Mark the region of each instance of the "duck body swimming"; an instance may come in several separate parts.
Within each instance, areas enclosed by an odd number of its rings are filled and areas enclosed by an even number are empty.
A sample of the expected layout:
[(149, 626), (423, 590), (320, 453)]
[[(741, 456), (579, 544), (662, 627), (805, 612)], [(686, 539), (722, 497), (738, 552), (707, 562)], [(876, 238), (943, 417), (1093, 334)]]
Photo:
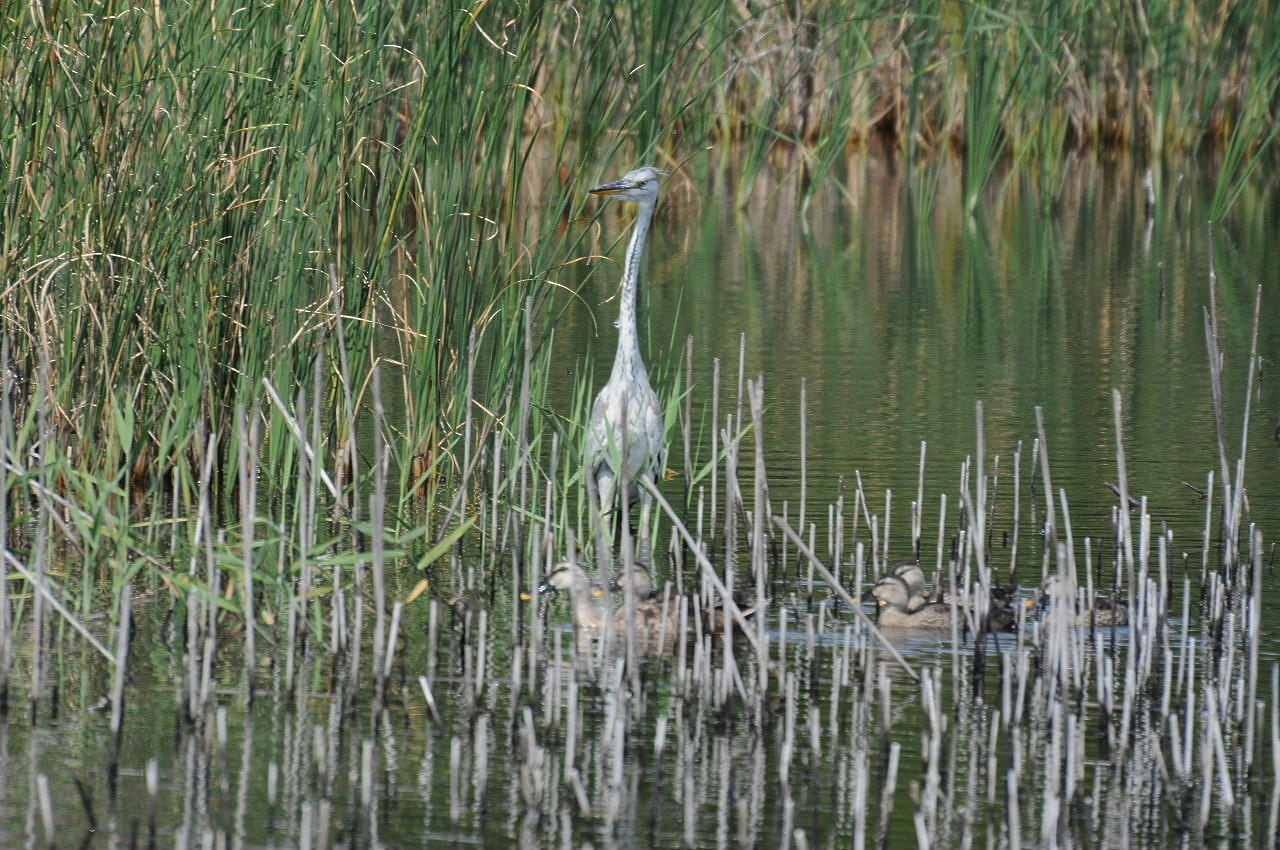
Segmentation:
[[(732, 616), (725, 609), (722, 601), (717, 597), (714, 602), (707, 603), (695, 594), (670, 594), (655, 588), (651, 569), (643, 563), (635, 563), (629, 567), (625, 566), (618, 570), (608, 587), (611, 591), (624, 593), (629, 589), (634, 594), (637, 610), (666, 606), (678, 613), (682, 609), (688, 612), (688, 628), (695, 629), (699, 617), (704, 630), (715, 634), (732, 630)], [(732, 595), (735, 604), (745, 618), (754, 614), (758, 607), (755, 597), (743, 590), (734, 590)]]
[(1027, 607), (1039, 607), (1046, 623), (1056, 623), (1062, 621), (1073, 627), (1103, 628), (1128, 626), (1129, 620), (1129, 605), (1124, 601), (1095, 597), (1092, 601), (1080, 599), (1069, 581), (1056, 574), (1052, 574), (1045, 580), (1038, 598), (1030, 601)]
[(936, 629), (951, 628), (955, 616), (961, 616), (949, 602), (931, 601), (919, 595), (913, 595), (910, 587), (902, 577), (891, 574), (883, 577), (872, 587), (871, 594), (878, 602), (878, 626), (895, 628), (929, 628)]
[[(954, 611), (960, 618), (959, 622), (963, 627), (968, 621), (964, 611), (957, 607), (962, 603), (949, 593), (930, 595), (919, 563), (913, 559), (898, 563), (863, 596), (878, 602), (878, 622), (882, 625), (898, 628), (951, 628)], [(990, 594), (990, 602), (985, 626), (988, 632), (1008, 630), (1015, 625), (1016, 615), (1009, 604), (1015, 593), (1015, 588), (992, 587)]]
[[(675, 637), (683, 631), (714, 634), (729, 631), (730, 615), (722, 606), (713, 606), (709, 611), (694, 595), (674, 595), (653, 589), (641, 575), (631, 579), (634, 602), (629, 612), (625, 601), (615, 607), (601, 601), (606, 592), (594, 586), (581, 566), (570, 562), (563, 562), (556, 565), (536, 588), (540, 594), (563, 590), (570, 594), (574, 623), (580, 633), (595, 637), (610, 629), (624, 635), (634, 626), (637, 639), (648, 649), (671, 648)], [(740, 612), (747, 617), (757, 609), (753, 604), (744, 607), (739, 603)]]

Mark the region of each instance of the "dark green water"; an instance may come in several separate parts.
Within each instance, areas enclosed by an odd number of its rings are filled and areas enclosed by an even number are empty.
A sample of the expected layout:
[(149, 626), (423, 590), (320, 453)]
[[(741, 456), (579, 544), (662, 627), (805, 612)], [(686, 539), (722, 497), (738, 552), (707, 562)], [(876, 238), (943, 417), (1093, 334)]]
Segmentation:
[[(619, 666), (582, 661), (569, 687), (572, 639), (564, 603), (514, 603), (500, 579), (473, 609), (436, 607), (436, 653), (428, 651), (432, 616), (424, 599), (406, 607), (387, 706), (374, 714), (367, 680), (355, 684), (316, 647), (295, 657), (305, 689), (283, 688), (284, 635), (262, 649), (264, 692), (246, 709), (236, 634), (226, 635), (213, 670), (212, 708), (193, 723), (180, 710), (183, 616), (164, 590), (140, 606), (119, 772), (110, 776), (108, 711), (93, 709), (110, 686), (110, 669), (78, 642), (57, 656), (58, 714), (31, 726), (18, 696), (0, 733), (0, 846), (47, 846), (37, 805), (41, 775), (48, 781), (58, 847), (917, 847), (917, 814), (942, 846), (1112, 846), (1121, 834), (1134, 846), (1263, 846), (1273, 774), (1269, 747), (1253, 772), (1233, 772), (1236, 796), (1250, 800), (1247, 816), (1213, 797), (1211, 827), (1200, 831), (1181, 824), (1197, 794), (1137, 769), (1157, 759), (1115, 760), (1099, 735), (1081, 745), (1080, 793), (1062, 830), (1046, 840), (1039, 790), (1057, 780), (1029, 769), (1012, 801), (1004, 783), (1014, 763), (1038, 765), (1058, 726), (1041, 717), (1010, 728), (1001, 687), (1015, 658), (1036, 657), (1037, 628), (989, 645), (986, 671), (967, 676), (974, 652), (937, 636), (898, 636), (897, 645), (916, 667), (936, 671), (945, 722), (938, 787), (925, 770), (926, 691), (875, 654), (870, 636), (820, 590), (812, 600), (790, 570), (777, 581), (767, 634), (785, 670), (763, 704), (714, 699), (680, 678), (680, 662), (667, 656), (642, 662), (638, 691), (628, 692)], [(976, 452), (975, 404), (982, 402), (988, 467), (1001, 458), (993, 540), (1010, 529), (1009, 478), (1019, 442), (1029, 477), (1036, 405), (1043, 408), (1055, 489), (1066, 490), (1076, 539), (1111, 540), (1116, 474), (1112, 389), (1120, 391), (1130, 494), (1147, 497), (1154, 524), (1172, 534), (1172, 658), (1198, 624), (1180, 620), (1183, 551), (1197, 574), (1205, 507), (1194, 491), (1219, 464), (1203, 322), (1209, 299), (1208, 182), (1198, 171), (1164, 174), (1158, 207), (1146, 214), (1139, 174), (1120, 166), (1078, 165), (1067, 175), (1059, 201), (1046, 208), (1033, 188), (1013, 179), (973, 217), (961, 215), (953, 173), (905, 175), (883, 160), (859, 160), (802, 206), (791, 183), (760, 182), (741, 210), (734, 183), (670, 188), (655, 229), (646, 301), (651, 369), (661, 392), (669, 392), (688, 336), (694, 337), (695, 422), (704, 419), (715, 357), (722, 361), (721, 413), (734, 410), (742, 344), (747, 377), (765, 376), (765, 447), (774, 507), (797, 515), (803, 480), (809, 520), (825, 535), (827, 506), (860, 475), (872, 512), (889, 522), (888, 557), (907, 557), (922, 441), (927, 441), (923, 549), (932, 554), (944, 493), (953, 527), (961, 463)], [(1259, 375), (1245, 453), (1250, 516), (1268, 541), (1280, 531), (1280, 406), (1268, 374), (1280, 358), (1279, 207), (1273, 192), (1246, 193), (1230, 219), (1214, 229), (1218, 318), (1225, 355), (1228, 462), (1238, 457), (1254, 294), (1263, 287)], [(611, 355), (616, 267), (604, 265), (556, 323), (557, 364), (597, 356), (593, 388), (603, 381)], [(1135, 707), (1134, 740), (1169, 761), (1176, 749), (1152, 706)], [(1266, 671), (1280, 646), (1280, 629), (1271, 624), (1280, 596), (1269, 575), (1260, 646)], [(1124, 659), (1128, 629), (1088, 645), (1098, 659)], [(577, 377), (567, 367), (545, 403), (564, 411)], [(1090, 736), (1102, 711), (1091, 696), (1073, 706)], [(742, 681), (753, 681), (756, 661), (741, 643), (734, 646)], [(391, 598), (405, 598), (417, 577), (408, 571), (392, 578)], [(429, 675), (440, 715), (432, 719), (416, 677)], [(612, 210), (602, 221), (607, 236), (623, 234), (626, 221)], [(897, 784), (883, 788), (893, 746), (900, 747)], [(1259, 693), (1264, 728), (1272, 709), (1265, 671)], [(144, 774), (152, 761), (158, 781), (153, 803)], [(722, 643), (703, 661), (724, 670)], [(1037, 536), (1029, 502), (1022, 538)], [(1035, 549), (1022, 560), (1022, 570), (1039, 570)], [(807, 395), (802, 463), (801, 382)], [(922, 814), (932, 793), (942, 816)], [(997, 565), (1010, 550), (994, 542)]]
[[(1209, 303), (1210, 229), (1205, 216), (1213, 184), (1194, 169), (1161, 177), (1163, 203), (1147, 216), (1141, 173), (1119, 165), (1079, 164), (1067, 174), (1060, 201), (1045, 211), (1028, 181), (1011, 180), (974, 218), (961, 215), (957, 174), (907, 176), (881, 160), (854, 160), (839, 189), (823, 190), (802, 212), (791, 187), (759, 186), (739, 211), (735, 186), (699, 187), (695, 198), (677, 184), (662, 211), (653, 244), (649, 293), (651, 371), (667, 380), (688, 336), (694, 337), (695, 394), (710, 392), (713, 357), (721, 358), (725, 385), (721, 410), (733, 409), (743, 339), (746, 376), (765, 377), (770, 484), (775, 498), (799, 499), (801, 381), (807, 386), (808, 498), (832, 502), (840, 479), (860, 474), (873, 505), (891, 488), (903, 519), (916, 491), (921, 441), (927, 441), (926, 511), (936, 511), (939, 492), (954, 492), (961, 462), (976, 452), (975, 404), (983, 402), (987, 456), (999, 455), (1006, 477), (1020, 440), (1027, 476), (1038, 406), (1043, 408), (1055, 488), (1067, 489), (1078, 536), (1107, 536), (1114, 495), (1105, 482), (1118, 482), (1112, 389), (1120, 391), (1130, 494), (1149, 497), (1154, 520), (1171, 524), (1177, 549), (1199, 549), (1205, 511), (1196, 491), (1220, 467), (1204, 329)], [(1261, 286), (1260, 368), (1248, 431), (1246, 481), (1253, 518), (1269, 537), (1280, 527), (1280, 397), (1267, 378), (1280, 358), (1280, 277), (1275, 274), (1280, 215), (1273, 192), (1253, 195), (1213, 231), (1220, 333), (1225, 357), (1226, 449), (1231, 465), (1239, 456), (1255, 292)], [(582, 297), (594, 310), (577, 309), (557, 326), (562, 363), (593, 346), (600, 353), (595, 385), (605, 381), (611, 356), (616, 269), (607, 267), (587, 283)], [(893, 524), (891, 551), (901, 558), (911, 553), (908, 528)], [(621, 233), (624, 222), (614, 214), (604, 219), (607, 233)], [(912, 198), (931, 196), (927, 211)]]

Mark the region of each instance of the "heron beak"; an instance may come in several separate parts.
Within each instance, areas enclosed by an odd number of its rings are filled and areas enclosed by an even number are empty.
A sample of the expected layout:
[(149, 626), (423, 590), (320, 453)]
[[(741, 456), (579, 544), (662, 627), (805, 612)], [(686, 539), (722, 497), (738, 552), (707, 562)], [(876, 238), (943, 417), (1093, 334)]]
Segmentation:
[(589, 193), (597, 195), (607, 195), (618, 194), (632, 187), (624, 180), (617, 180), (590, 189)]
[(593, 597), (598, 598), (602, 597), (606, 595), (606, 591), (602, 589), (598, 588), (593, 588), (591, 594)]
[(527, 592), (520, 592), (520, 599), (524, 601), (529, 601), (534, 599), (534, 595)]

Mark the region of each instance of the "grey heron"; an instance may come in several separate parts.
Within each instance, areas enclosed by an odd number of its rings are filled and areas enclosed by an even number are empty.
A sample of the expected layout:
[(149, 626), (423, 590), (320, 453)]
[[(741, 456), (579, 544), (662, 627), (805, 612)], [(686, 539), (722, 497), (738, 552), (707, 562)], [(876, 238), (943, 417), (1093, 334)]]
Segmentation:
[[(628, 486), (627, 496), (638, 495), (640, 502), (639, 551), (646, 552), (653, 499), (647, 491), (634, 485), (637, 479), (656, 484), (664, 470), (666, 429), (662, 407), (651, 384), (639, 348), (637, 326), (637, 287), (648, 234), (659, 196), (659, 172), (649, 165), (625, 174), (621, 179), (589, 189), (589, 193), (637, 203), (638, 214), (626, 256), (621, 287), (617, 346), (610, 376), (595, 398), (588, 428), (586, 461), (597, 485), (602, 516), (613, 511), (622, 486)], [(612, 550), (612, 522), (605, 521), (606, 538)]]

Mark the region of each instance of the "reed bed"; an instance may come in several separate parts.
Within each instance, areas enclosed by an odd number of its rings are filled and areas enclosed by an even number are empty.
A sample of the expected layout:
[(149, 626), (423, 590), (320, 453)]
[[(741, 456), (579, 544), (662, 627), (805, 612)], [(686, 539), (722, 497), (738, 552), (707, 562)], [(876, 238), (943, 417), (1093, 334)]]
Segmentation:
[[(110, 622), (94, 625), (59, 600), (47, 547), (9, 560), (32, 591), (9, 602), (5, 676), (36, 728), (71, 711), (78, 734), (92, 741), (93, 720), (73, 709), (106, 693), (112, 744), (91, 760), (106, 776), (50, 774), (48, 742), (0, 723), (0, 746), (26, 745), (28, 825), (33, 842), (55, 846), (104, 829), (116, 843), (138, 845), (143, 834), (180, 843), (366, 845), (447, 838), (532, 846), (898, 846), (1097, 847), (1124, 833), (1133, 847), (1206, 846), (1241, 836), (1253, 847), (1280, 840), (1280, 667), (1259, 657), (1265, 540), (1241, 511), (1247, 445), (1219, 432), (1223, 469), (1209, 472), (1201, 558), (1179, 558), (1176, 542), (1128, 485), (1121, 396), (1114, 394), (1116, 500), (1108, 538), (1077, 537), (1067, 491), (1053, 485), (1052, 438), (1046, 422), (1004, 461), (987, 444), (981, 404), (974, 411), (975, 452), (962, 461), (956, 494), (925, 491), (928, 446), (921, 446), (919, 478), (905, 498), (872, 498), (856, 475), (849, 492), (826, 504), (813, 493), (800, 513), (770, 497), (761, 382), (737, 368), (695, 395), (694, 408), (715, 412), (716, 440), (690, 438), (688, 493), (679, 508), (656, 491), (670, 572), (687, 586), (729, 599), (734, 586), (762, 589), (769, 603), (734, 636), (682, 631), (676, 650), (650, 655), (627, 629), (585, 642), (561, 626), (567, 611), (520, 595), (575, 543), (596, 536), (574, 449), (537, 420), (534, 392), (512, 394), (512, 421), (529, 420), (521, 439), (500, 428), (476, 438), (474, 453), (487, 459), (480, 500), (461, 509), (455, 527), (482, 530), (479, 547), (433, 546), (419, 561), (438, 561), (429, 598), (386, 564), (413, 545), (388, 533), (390, 446), (377, 441), (357, 499), (339, 500), (326, 484), (339, 474), (318, 451), (300, 451), (296, 506), (259, 507), (251, 474), (239, 481), (246, 513), (281, 538), (306, 537), (295, 549), (306, 561), (255, 594), (261, 621), (250, 626), (228, 600), (243, 594), (257, 539), (229, 540), (212, 521), (212, 445), (205, 454), (189, 547), (193, 580), (165, 582), (149, 570), (115, 586)], [(885, 571), (900, 540), (952, 589), (981, 601), (1011, 576), (1032, 589), (1050, 572), (1071, 577), (1086, 599), (1105, 591), (1128, 601), (1132, 619), (1126, 628), (1068, 627), (1065, 620), (1027, 618), (1015, 633), (991, 634), (958, 618), (949, 633), (888, 642), (855, 601), (868, 579)], [(122, 744), (150, 725), (158, 708), (171, 745), (161, 754), (137, 753)], [(29, 484), (37, 538), (72, 503), (44, 498)], [(316, 414), (292, 414), (300, 447), (316, 439)], [(241, 421), (235, 454), (256, 458), (255, 425)], [(168, 636), (177, 651), (139, 657), (136, 647)], [(361, 524), (325, 519), (344, 506), (364, 505)], [(374, 434), (384, 433), (380, 381), (373, 380)], [(320, 531), (349, 526), (352, 541), (325, 544)], [(925, 524), (925, 502), (940, 502), (936, 529)], [(1211, 359), (1219, 388), (1225, 355), (1214, 345)], [(1209, 313), (1205, 333), (1211, 344), (1221, 332)], [(1012, 527), (1018, 548), (997, 542)], [(1225, 423), (1229, 397), (1214, 394)], [(1254, 403), (1250, 378), (1242, 408)]]

